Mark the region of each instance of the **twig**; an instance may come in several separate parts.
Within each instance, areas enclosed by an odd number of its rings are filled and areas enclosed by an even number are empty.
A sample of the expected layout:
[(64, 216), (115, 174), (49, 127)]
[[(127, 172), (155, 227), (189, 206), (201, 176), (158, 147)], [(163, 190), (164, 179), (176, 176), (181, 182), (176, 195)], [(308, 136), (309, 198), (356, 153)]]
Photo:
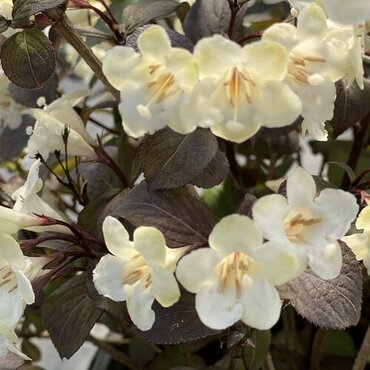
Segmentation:
[(370, 324), (367, 329), (366, 333), (362, 342), (361, 347), (358, 353), (353, 366), (352, 370), (364, 370), (367, 364), (369, 356), (370, 356)]
[(79, 54), (89, 66), (93, 71), (99, 80), (105, 85), (108, 90), (119, 103), (120, 99), (120, 92), (113, 87), (105, 76), (102, 71), (102, 66), (100, 61), (88, 46), (82, 38), (75, 29), (64, 12), (61, 8), (55, 8), (44, 11), (48, 18), (55, 22), (54, 26), (56, 30), (60, 32), (65, 39)]
[(310, 363), (310, 370), (319, 370), (320, 368), (321, 356), (321, 350), (323, 341), (327, 332), (322, 329), (317, 329), (314, 339), (311, 352)]
[(132, 370), (140, 370), (141, 368), (137, 364), (133, 362), (131, 358), (124, 353), (118, 350), (111, 345), (104, 341), (100, 340), (96, 338), (91, 335), (89, 335), (87, 339), (89, 341), (94, 344), (100, 349), (107, 353), (116, 361), (123, 365)]

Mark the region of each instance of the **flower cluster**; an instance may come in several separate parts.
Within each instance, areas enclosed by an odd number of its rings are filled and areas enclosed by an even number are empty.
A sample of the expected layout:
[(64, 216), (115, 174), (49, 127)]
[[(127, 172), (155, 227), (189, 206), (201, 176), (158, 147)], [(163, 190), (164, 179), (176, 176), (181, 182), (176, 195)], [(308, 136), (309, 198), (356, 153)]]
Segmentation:
[(301, 8), (296, 26), (285, 23), (276, 24), (265, 30), (261, 40), (242, 46), (220, 35), (203, 38), (195, 45), (193, 53), (183, 49), (173, 47), (165, 30), (158, 26), (152, 26), (142, 33), (138, 40), (138, 52), (128, 46), (116, 46), (103, 58), (103, 71), (113, 86), (121, 91), (120, 111), (124, 128), (128, 134), (136, 138), (148, 133), (152, 133), (166, 126), (181, 134), (187, 134), (199, 127), (209, 128), (215, 135), (231, 141), (240, 143), (253, 136), (262, 126), (271, 128), (291, 125), (300, 115), (304, 118), (302, 126), (303, 132), (308, 131), (316, 140), (328, 140), (324, 121), (332, 119), (336, 95), (335, 82), (346, 76), (350, 84), (355, 78), (359, 86), (363, 88), (362, 46), (358, 28), (334, 23), (327, 18), (323, 9), (313, 2)]
[(156, 319), (151, 307), (155, 298), (164, 308), (173, 305), (181, 297), (173, 272), (186, 290), (196, 294), (196, 310), (201, 321), (211, 329), (224, 329), (241, 320), (246, 324), (257, 329), (268, 329), (276, 323), (280, 316), (281, 302), (276, 286), (281, 285), (297, 277), (309, 266), (321, 279), (333, 279), (341, 272), (342, 256), (338, 240), (344, 236), (358, 212), (358, 205), (354, 196), (341, 190), (325, 189), (318, 194), (313, 178), (300, 167), (287, 179), (287, 198), (281, 195), (268, 195), (259, 199), (253, 207), (253, 220), (247, 216), (235, 214), (226, 217), (214, 226), (208, 240), (209, 248), (202, 248), (192, 251), (187, 248), (170, 249), (165, 246), (165, 239), (160, 231), (152, 227), (138, 227), (131, 242), (128, 233), (119, 221), (109, 216), (104, 220), (103, 231), (106, 244), (111, 253), (102, 258), (94, 271), (94, 283), (99, 293), (116, 301), (126, 301), (129, 314), (136, 326), (142, 330), (149, 330)]

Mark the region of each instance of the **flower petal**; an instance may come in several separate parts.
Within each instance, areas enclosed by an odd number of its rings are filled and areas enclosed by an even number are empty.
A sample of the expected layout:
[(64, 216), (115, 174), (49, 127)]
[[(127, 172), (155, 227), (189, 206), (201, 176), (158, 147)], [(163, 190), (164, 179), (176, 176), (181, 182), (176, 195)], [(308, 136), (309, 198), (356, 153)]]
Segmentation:
[(284, 220), (288, 213), (288, 207), (286, 198), (278, 194), (271, 194), (258, 199), (254, 204), (252, 209), (253, 219), (265, 238), (276, 241), (286, 241), (286, 236), (284, 226)]
[(21, 268), (25, 266), (25, 258), (20, 247), (18, 243), (12, 236), (5, 234), (0, 234), (0, 240), (1, 252), (0, 259), (7, 261), (11, 265), (17, 266)]
[(324, 247), (307, 249), (307, 255), (309, 259), (308, 263), (310, 268), (314, 271), (316, 275), (323, 279), (332, 279), (338, 276), (340, 272), (342, 265), (342, 256), (341, 249), (338, 242), (334, 242), (329, 244)]
[(303, 209), (311, 208), (316, 194), (316, 186), (312, 176), (307, 173), (307, 172), (300, 167), (299, 166), (292, 174), (288, 176), (287, 183), (287, 196), (289, 208), (299, 211)]
[(132, 286), (126, 284), (124, 288), (127, 299), (127, 306), (128, 312), (132, 321), (139, 329), (143, 331), (150, 330), (154, 323), (155, 319), (155, 314), (151, 307), (154, 301), (153, 295), (150, 289), (147, 288), (140, 282)]
[(119, 90), (123, 88), (127, 82), (132, 80), (132, 71), (135, 70), (140, 62), (141, 58), (139, 54), (135, 52), (134, 48), (123, 46), (117, 46), (110, 50), (109, 50), (103, 59), (102, 64), (103, 73), (107, 78), (112, 85), (114, 87)]
[(171, 306), (179, 300), (180, 296), (180, 291), (176, 280), (173, 273), (167, 270), (162, 267), (157, 265), (151, 264), (152, 272), (151, 276), (152, 282), (152, 292), (155, 298), (163, 307), (167, 307)]
[(241, 319), (243, 308), (241, 303), (237, 299), (235, 289), (233, 285), (226, 286), (220, 293), (219, 291), (217, 283), (212, 283), (201, 288), (201, 289), (196, 295), (195, 304), (196, 310), (201, 321), (207, 326), (213, 329), (218, 330), (226, 329), (234, 324)]
[(129, 259), (136, 253), (129, 239), (129, 235), (127, 231), (121, 223), (115, 217), (107, 216), (104, 221), (102, 226), (104, 238), (107, 247), (110, 252), (114, 255), (124, 259)]
[(251, 255), (256, 261), (261, 272), (272, 285), (280, 285), (299, 276), (304, 270), (307, 265), (307, 262), (303, 265), (297, 257), (293, 246), (288, 243), (267, 242), (261, 247), (254, 251)]
[(213, 277), (213, 274), (216, 267), (221, 258), (215, 251), (210, 248), (201, 248), (190, 253), (181, 258), (177, 264), (176, 273), (177, 278), (187, 291), (194, 293), (198, 292), (204, 285), (209, 283)]
[(154, 263), (163, 266), (166, 261), (166, 242), (164, 237), (160, 230), (159, 230), (154, 227), (147, 227), (143, 226), (136, 229), (133, 236), (134, 244), (134, 248), (141, 253), (141, 254), (148, 263)]
[(318, 208), (322, 215), (322, 224), (326, 231), (326, 236), (334, 240), (342, 238), (346, 233), (350, 227), (356, 216), (359, 208), (355, 196), (349, 193), (339, 189), (324, 189), (316, 199), (314, 203)]
[(355, 255), (357, 260), (364, 260), (370, 258), (370, 232), (366, 231), (362, 233), (358, 233), (343, 237), (343, 238), (340, 239), (347, 244), (350, 249), (351, 247), (351, 249)]
[(356, 221), (356, 228), (359, 229), (363, 229), (367, 231), (370, 231), (370, 206), (366, 206), (360, 213)]
[(248, 254), (250, 250), (253, 250), (262, 245), (263, 239), (261, 233), (257, 228), (251, 219), (245, 216), (237, 214), (233, 214), (225, 217), (219, 222), (215, 226), (209, 236), (209, 244), (212, 249), (225, 256), (238, 251)]
[(35, 295), (33, 291), (32, 285), (30, 281), (24, 273), (19, 269), (15, 269), (14, 271), (16, 275), (17, 279), (17, 282), (19, 293), (22, 297), (27, 305), (33, 304), (35, 301)]
[(242, 283), (242, 292), (243, 314), (241, 320), (246, 324), (256, 329), (263, 330), (270, 329), (279, 319), (282, 303), (276, 288), (269, 283), (264, 279), (256, 279), (252, 281), (250, 279), (247, 275), (244, 275)]
[(125, 264), (121, 258), (114, 256), (108, 254), (102, 257), (93, 272), (93, 280), (95, 287), (100, 294), (113, 300), (118, 302), (126, 300), (122, 279), (125, 269)]
[(322, 8), (318, 4), (311, 3), (304, 7), (300, 13), (298, 18), (297, 25), (297, 32), (300, 38), (304, 39), (309, 38), (318, 37), (324, 36), (328, 29), (326, 16)]
[(254, 117), (255, 120), (267, 127), (278, 127), (290, 125), (297, 119), (302, 109), (302, 104), (300, 98), (284, 83), (271, 82), (265, 84), (261, 90), (261, 94), (257, 96), (253, 103), (254, 107), (257, 111)]
[(171, 51), (171, 42), (169, 37), (167, 33), (163, 27), (155, 25), (147, 28), (138, 38), (137, 44), (139, 49), (141, 53), (144, 58), (149, 58), (158, 59), (165, 58)]
[(207, 78), (207, 77), (220, 78), (228, 69), (240, 64), (243, 53), (241, 48), (238, 44), (219, 35), (212, 35), (214, 36), (201, 39), (196, 45), (193, 52), (195, 60), (199, 67), (200, 79)]
[(286, 77), (288, 62), (288, 54), (286, 49), (282, 46), (275, 42), (265, 41), (261, 41), (259, 42), (252, 43), (243, 47), (243, 52), (244, 56), (243, 61), (248, 71), (252, 72), (256, 80), (265, 82), (270, 81), (281, 81)]

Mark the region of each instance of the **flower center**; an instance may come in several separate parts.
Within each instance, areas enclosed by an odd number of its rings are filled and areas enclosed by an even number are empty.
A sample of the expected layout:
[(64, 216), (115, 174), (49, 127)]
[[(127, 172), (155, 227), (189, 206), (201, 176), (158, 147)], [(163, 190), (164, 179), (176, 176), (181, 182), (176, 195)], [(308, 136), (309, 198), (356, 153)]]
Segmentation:
[(235, 287), (236, 295), (239, 300), (241, 297), (241, 288), (242, 290), (241, 282), (244, 274), (250, 272), (253, 262), (253, 260), (243, 253), (239, 252), (235, 252), (221, 261), (219, 273), (219, 282), (218, 291), (221, 292), (225, 290), (230, 284)]
[(243, 130), (244, 126), (238, 121), (238, 116), (239, 108), (240, 104), (244, 106), (245, 102), (248, 104), (252, 104), (253, 90), (256, 86), (255, 80), (253, 74), (245, 69), (241, 69), (238, 67), (233, 67), (227, 74), (226, 80), (223, 84), (225, 91), (226, 99), (228, 103), (231, 107), (233, 112), (233, 117), (226, 124), (230, 130), (235, 131), (239, 131)]
[(16, 289), (17, 289), (18, 285), (16, 275), (12, 268), (8, 265), (3, 267), (0, 270), (0, 288), (7, 286), (8, 291), (10, 293)]
[(140, 280), (145, 281), (145, 286), (146, 288), (151, 285), (152, 281), (151, 280), (151, 271), (141, 254), (137, 253), (131, 259), (127, 267), (122, 279), (123, 284), (133, 285)]
[(290, 58), (288, 65), (288, 76), (292, 79), (304, 84), (312, 85), (314, 86), (319, 85), (323, 82), (323, 78), (318, 74), (309, 72), (307, 68), (307, 62), (320, 63), (324, 63), (327, 61), (323, 58), (311, 56), (304, 56), (291, 53)]
[(178, 91), (180, 89), (176, 83), (175, 78), (166, 68), (159, 64), (154, 64), (149, 66), (149, 74), (153, 77), (147, 85), (147, 87), (150, 91), (151, 97), (149, 101), (145, 106), (141, 104), (137, 105), (137, 110), (141, 117), (149, 119), (153, 117), (152, 116), (150, 109), (153, 104), (160, 104), (164, 100)]
[(307, 244), (308, 243), (304, 238), (304, 234), (308, 229), (310, 227), (318, 224), (322, 221), (321, 218), (315, 217), (317, 218), (306, 218), (300, 213), (295, 216), (291, 218), (284, 220), (285, 232), (289, 240), (295, 243), (303, 243)]

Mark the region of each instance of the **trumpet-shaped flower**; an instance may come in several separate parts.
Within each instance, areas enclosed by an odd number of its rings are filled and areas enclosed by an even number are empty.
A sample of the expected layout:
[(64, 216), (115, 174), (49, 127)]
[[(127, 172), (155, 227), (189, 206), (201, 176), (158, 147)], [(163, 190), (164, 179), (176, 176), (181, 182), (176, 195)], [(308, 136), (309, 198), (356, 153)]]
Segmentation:
[[(362, 23), (366, 20), (370, 20), (370, 4), (368, 0), (350, 0), (352, 1), (344, 0), (314, 0), (317, 3), (324, 9), (327, 15), (332, 21), (347, 25), (356, 25)], [(313, 0), (293, 0), (289, 0), (294, 10), (298, 12), (309, 3), (313, 2)]]
[(283, 244), (275, 243), (263, 243), (262, 235), (251, 219), (245, 216), (233, 214), (224, 218), (214, 227), (209, 237), (210, 248), (201, 248), (186, 255), (179, 260), (176, 275), (181, 284), (189, 291), (196, 294), (196, 309), (200, 319), (207, 326), (214, 329), (224, 329), (241, 320), (246, 324), (257, 329), (267, 329), (273, 326), (279, 318), (281, 309), (281, 303), (278, 292), (274, 286), (282, 284), (297, 276), (299, 264), (293, 252)]
[(11, 96), (8, 89), (10, 82), (0, 67), (0, 124), (7, 126), (12, 129), (15, 129), (19, 127), (22, 121), (22, 116), (21, 111), (23, 108), (21, 105), (17, 104)]
[(187, 122), (187, 126), (197, 125), (210, 128), (215, 135), (236, 142), (242, 142), (254, 135), (261, 126), (272, 127), (286, 126), (294, 122), (301, 112), (301, 101), (283, 81), (286, 76), (288, 65), (288, 53), (282, 46), (275, 42), (257, 42), (241, 47), (237, 44), (219, 35), (214, 35), (213, 37), (205, 38), (198, 42), (194, 50), (194, 58), (198, 65), (200, 80), (193, 90), (189, 100), (184, 106), (181, 112), (183, 121)]
[(16, 211), (12, 209), (2, 206), (0, 206), (0, 233), (2, 233), (10, 235), (15, 233), (22, 229), (29, 228), (36, 226), (42, 225), (42, 221), (40, 218), (33, 215), (29, 215), (25, 213)]
[(14, 326), (22, 316), (25, 306), (34, 303), (35, 297), (32, 287), (31, 282), (40, 272), (49, 259), (41, 257), (25, 257), (22, 252), (19, 245), (14, 238), (9, 235), (4, 234), (0, 234), (0, 243), (1, 247), (0, 258), (0, 321), (5, 322), (10, 326)]
[(363, 233), (357, 233), (347, 236), (343, 237), (342, 239), (352, 250), (355, 254), (358, 260), (362, 260), (369, 273), (370, 273), (370, 206), (368, 205), (361, 211), (356, 221), (356, 228), (360, 230), (363, 229)]
[(7, 355), (8, 351), (9, 351), (14, 353), (20, 357), (25, 360), (31, 360), (30, 358), (23, 353), (18, 349), (20, 346), (19, 339), (16, 334), (13, 328), (1, 321), (0, 322), (0, 358)]
[(193, 87), (197, 79), (197, 69), (191, 53), (186, 50), (178, 48), (172, 48), (170, 40), (165, 30), (159, 26), (152, 26), (145, 30), (139, 37), (137, 42), (140, 54), (130, 47), (118, 46), (109, 51), (103, 60), (103, 72), (114, 87), (121, 91), (121, 101), (119, 108), (122, 118), (123, 127), (128, 134), (136, 138), (148, 133), (151, 134), (167, 125), (175, 131), (184, 134), (194, 130), (196, 125), (184, 125), (179, 116), (179, 111), (184, 101)]
[(265, 31), (262, 39), (277, 42), (285, 46), (289, 53), (289, 58), (287, 82), (300, 98), (303, 104), (302, 113), (304, 120), (302, 124), (303, 133), (307, 131), (317, 140), (327, 141), (327, 134), (324, 124), (326, 120), (330, 120), (333, 116), (336, 93), (335, 82), (347, 75), (352, 79), (357, 76), (360, 85), (363, 73), (362, 66), (354, 58), (356, 53), (362, 54), (358, 49), (358, 37), (354, 32), (353, 28), (329, 25), (324, 12), (321, 7), (316, 4), (308, 4), (299, 14), (296, 27), (290, 24), (282, 23), (274, 25)]
[(73, 108), (82, 99), (89, 94), (85, 91), (78, 91), (62, 97), (56, 100), (44, 109), (31, 109), (32, 113), (36, 120), (31, 137), (28, 142), (28, 153), (31, 158), (39, 152), (45, 161), (50, 154), (57, 150), (64, 154), (65, 147), (62, 134), (67, 127), (69, 129), (68, 142), (68, 155), (84, 156), (92, 158), (96, 157), (93, 147), (95, 141), (90, 137), (85, 128), (82, 120)]
[(140, 227), (135, 230), (132, 241), (130, 241), (128, 232), (118, 220), (108, 215), (103, 224), (103, 233), (107, 247), (111, 254), (103, 256), (93, 272), (93, 280), (96, 288), (99, 293), (116, 301), (126, 301), (128, 312), (134, 324), (141, 330), (150, 330), (155, 320), (155, 314), (151, 307), (155, 299), (164, 307), (169, 307), (178, 301), (180, 294), (178, 285), (173, 273), (175, 269), (177, 259), (184, 253), (183, 248), (179, 250), (171, 250), (166, 247), (164, 237), (158, 229), (151, 227)]
[(308, 266), (322, 279), (333, 279), (339, 274), (342, 264), (342, 256), (338, 240), (344, 236), (358, 212), (358, 206), (355, 198), (352, 194), (336, 189), (324, 189), (318, 196), (314, 179), (303, 168), (298, 168), (287, 178), (287, 198), (278, 194), (268, 195), (257, 200), (253, 207), (253, 218), (266, 239), (292, 246), (301, 264), (302, 270)]

